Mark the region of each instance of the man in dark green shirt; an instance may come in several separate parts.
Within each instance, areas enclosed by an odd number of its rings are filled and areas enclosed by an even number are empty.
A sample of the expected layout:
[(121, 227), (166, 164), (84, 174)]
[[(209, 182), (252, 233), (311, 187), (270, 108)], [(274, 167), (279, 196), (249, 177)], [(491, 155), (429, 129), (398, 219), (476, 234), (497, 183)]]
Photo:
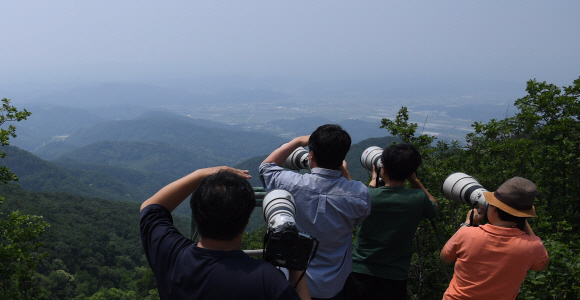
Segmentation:
[[(408, 144), (398, 144), (385, 149), (381, 157), (384, 166), (378, 171), (385, 184), (384, 186), (376, 187), (377, 172), (373, 169), (373, 179), (369, 185), (369, 189), (371, 197), (371, 213), (360, 226), (354, 245), (352, 271), (345, 285), (345, 293), (349, 299), (407, 299), (407, 293), (406, 287), (412, 252), (412, 242), (419, 223), (424, 218), (433, 218), (437, 213), (437, 204), (434, 198), (424, 187), (418, 179), (415, 173), (421, 162), (421, 156), (416, 148)], [(413, 189), (404, 188), (405, 179), (409, 181)]]

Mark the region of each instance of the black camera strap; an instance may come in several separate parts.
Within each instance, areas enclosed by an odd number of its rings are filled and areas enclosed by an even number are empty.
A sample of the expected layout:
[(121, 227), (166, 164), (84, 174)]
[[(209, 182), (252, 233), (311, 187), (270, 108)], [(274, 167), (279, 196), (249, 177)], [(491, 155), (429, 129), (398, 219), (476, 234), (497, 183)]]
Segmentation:
[(314, 247), (310, 258), (306, 267), (300, 276), (296, 283), (294, 287), (296, 290), (296, 288), (298, 284), (303, 278), (311, 262), (315, 257), (317, 250), (317, 249), (319, 245), (319, 241), (315, 238), (313, 236), (314, 243)]
[(266, 245), (268, 238), (270, 234), (270, 229), (268, 228), (265, 235), (264, 235), (262, 251), (262, 260), (265, 260), (266, 254)]
[[(438, 249), (442, 249), (440, 251), (443, 251), (443, 248), (441, 247), (441, 243), (439, 237), (438, 231), (435, 224), (434, 220), (430, 219), (428, 219), (434, 231), (435, 236), (437, 244)], [(440, 262), (444, 273), (446, 277), (449, 282), (451, 281), (451, 279), (447, 271), (445, 264), (439, 259)]]
[(475, 202), (472, 206), (470, 210), (470, 218), (469, 216), (470, 221), (470, 225), (473, 227), (478, 227), (478, 224), (474, 224), (473, 222), (474, 214), (474, 209), (477, 204), (477, 202)]
[(304, 276), (306, 272), (307, 268), (302, 272), (302, 273), (294, 286), (294, 289), (296, 289), (298, 284), (302, 279)]

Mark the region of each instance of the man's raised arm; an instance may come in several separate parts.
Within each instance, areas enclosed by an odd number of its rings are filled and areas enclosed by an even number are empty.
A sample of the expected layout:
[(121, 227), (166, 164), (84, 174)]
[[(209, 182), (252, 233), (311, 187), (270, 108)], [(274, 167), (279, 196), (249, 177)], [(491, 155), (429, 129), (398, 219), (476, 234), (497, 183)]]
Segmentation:
[(407, 179), (411, 185), (413, 189), (420, 189), (424, 191), (432, 202), (434, 202), (438, 209), (438, 204), (434, 197), (431, 194), (423, 185), (419, 180), (417, 177), (415, 172)]
[(171, 212), (192, 193), (195, 191), (203, 179), (208, 176), (223, 170), (233, 173), (245, 179), (251, 178), (248, 170), (240, 170), (224, 166), (219, 167), (215, 167), (196, 170), (188, 175), (169, 184), (160, 190), (154, 195), (143, 203), (141, 206), (141, 211), (147, 206), (153, 204), (158, 204), (165, 207)]
[(261, 164), (268, 163), (275, 163), (280, 167), (288, 157), (293, 151), (299, 147), (307, 147), (310, 135), (298, 137), (294, 139), (288, 143), (284, 144), (272, 152)]

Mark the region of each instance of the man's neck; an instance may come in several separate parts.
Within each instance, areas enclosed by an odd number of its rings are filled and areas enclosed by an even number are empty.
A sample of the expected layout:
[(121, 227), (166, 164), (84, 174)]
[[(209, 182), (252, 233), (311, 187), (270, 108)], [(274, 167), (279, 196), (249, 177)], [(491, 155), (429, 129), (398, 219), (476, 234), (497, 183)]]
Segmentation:
[(198, 247), (207, 249), (228, 251), (235, 250), (240, 250), (242, 245), (242, 235), (240, 235), (235, 238), (231, 240), (227, 240), (225, 241), (212, 239), (201, 237), (197, 245)]
[(495, 222), (490, 221), (490, 225), (491, 224), (495, 226), (509, 228), (515, 228), (517, 227), (517, 223), (515, 222), (504, 221), (498, 220), (493, 221)]
[(488, 220), (490, 224), (495, 226), (509, 228), (513, 228), (517, 227), (517, 223), (516, 222), (504, 221), (500, 219), (497, 213), (497, 209), (494, 213), (489, 213), (489, 209), (488, 211)]
[(404, 181), (398, 181), (390, 180), (388, 176), (381, 176), (384, 182), (385, 182), (385, 186), (396, 187), (404, 186)]

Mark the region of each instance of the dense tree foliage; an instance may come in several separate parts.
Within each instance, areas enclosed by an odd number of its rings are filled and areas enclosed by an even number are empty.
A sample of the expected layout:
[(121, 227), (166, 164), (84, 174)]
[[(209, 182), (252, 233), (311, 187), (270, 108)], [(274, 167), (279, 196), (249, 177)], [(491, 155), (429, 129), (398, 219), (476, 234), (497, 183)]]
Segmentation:
[[(9, 212), (8, 219), (0, 218), (0, 299), (28, 299), (36, 296), (40, 292), (35, 283), (34, 276), (37, 265), (47, 254), (36, 252), (43, 244), (37, 241), (38, 236), (43, 233), (48, 225), (40, 216), (23, 215), (17, 211)], [(25, 109), (21, 111), (11, 105), (9, 99), (3, 98), (0, 110), (0, 126), (9, 121), (23, 121), (32, 114)], [(0, 145), (8, 146), (10, 137), (16, 137), (16, 129), (14, 125), (10, 125), (8, 129), (0, 128)], [(11, 181), (17, 181), (18, 177), (3, 165), (0, 169), (0, 181), (5, 184)], [(6, 158), (6, 152), (0, 151), (0, 158)], [(0, 195), (0, 204), (3, 204), (4, 197)], [(5, 215), (0, 211), (0, 216)]]
[(35, 271), (39, 262), (48, 255), (46, 252), (39, 252), (39, 248), (44, 244), (37, 240), (39, 235), (45, 232), (48, 223), (44, 222), (40, 216), (28, 215), (23, 215), (17, 211), (9, 213), (7, 220), (0, 220), (0, 299), (28, 299), (33, 298), (38, 295), (40, 290), (36, 284), (35, 275)]
[[(19, 112), (18, 109), (10, 104), (10, 99), (4, 98), (0, 101), (2, 102), (2, 107), (0, 107), (0, 127), (6, 122), (14, 121), (19, 122), (25, 119), (32, 114), (25, 109)], [(16, 129), (14, 125), (9, 125), (7, 129), (5, 128), (0, 128), (0, 146), (6, 146), (10, 144), (9, 141), (10, 137), (16, 138)], [(4, 183), (14, 180), (18, 180), (18, 177), (7, 168), (5, 167), (0, 167), (0, 180)], [(0, 151), (0, 158), (5, 158), (6, 154), (2, 151)]]
[[(50, 228), (34, 244), (37, 253), (46, 253), (36, 268), (35, 285), (38, 289), (38, 297), (46, 297), (50, 299), (84, 299), (90, 297), (97, 299), (115, 299), (111, 295), (124, 294), (120, 299), (145, 299), (155, 294), (155, 281), (144, 255), (140, 241), (139, 228), (139, 204), (84, 197), (63, 192), (45, 193), (26, 191), (16, 184), (0, 185), (0, 192), (7, 199), (0, 208), (0, 212), (18, 211), (22, 214), (33, 215), (42, 215), (44, 221), (50, 224)], [(187, 236), (189, 235), (189, 221), (178, 217), (174, 217), (176, 226)], [(26, 227), (12, 233), (25, 238), (21, 231), (25, 231)]]

